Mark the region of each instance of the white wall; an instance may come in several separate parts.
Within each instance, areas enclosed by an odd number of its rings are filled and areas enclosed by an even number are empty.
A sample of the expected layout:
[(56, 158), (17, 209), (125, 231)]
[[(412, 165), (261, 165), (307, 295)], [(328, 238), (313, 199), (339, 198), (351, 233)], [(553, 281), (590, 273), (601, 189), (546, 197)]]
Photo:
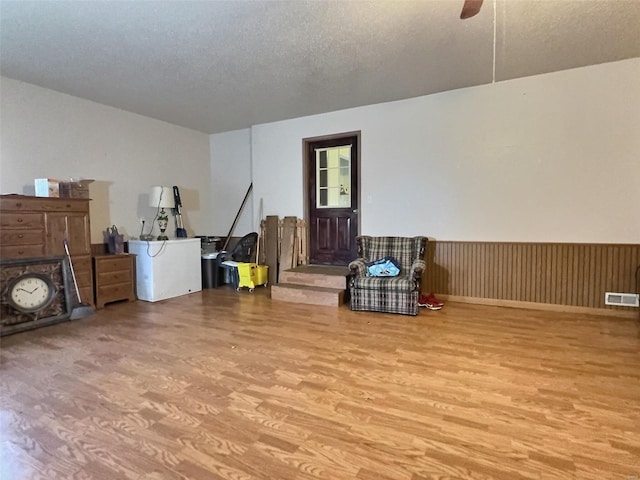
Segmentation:
[[(46, 177), (64, 180), (74, 177), (92, 178), (97, 181), (90, 186), (92, 199), (91, 206), (92, 239), (93, 243), (102, 242), (102, 231), (113, 223), (133, 237), (140, 234), (139, 217), (147, 218), (147, 233), (156, 211), (147, 205), (149, 188), (153, 185), (179, 185), (181, 193), (185, 225), (190, 236), (211, 230), (209, 158), (209, 137), (205, 134), (29, 84), (2, 77), (0, 84), (0, 192), (33, 194), (33, 179)], [(168, 234), (175, 237), (175, 226), (171, 218)]]
[(376, 235), (424, 235), (443, 240), (639, 243), (640, 233), (640, 59), (634, 59), (548, 74), (405, 100), (255, 126), (251, 130), (254, 207), (262, 203), (262, 215), (303, 215), (302, 138), (361, 130), (361, 144), (361, 233)]
[[(251, 182), (251, 129), (244, 129), (210, 135), (210, 152), (212, 189), (211, 193), (213, 230), (209, 234), (226, 236), (229, 231), (238, 212)], [(232, 236), (240, 236), (253, 231), (258, 231), (260, 218), (254, 224), (253, 202), (251, 193), (240, 215)]]

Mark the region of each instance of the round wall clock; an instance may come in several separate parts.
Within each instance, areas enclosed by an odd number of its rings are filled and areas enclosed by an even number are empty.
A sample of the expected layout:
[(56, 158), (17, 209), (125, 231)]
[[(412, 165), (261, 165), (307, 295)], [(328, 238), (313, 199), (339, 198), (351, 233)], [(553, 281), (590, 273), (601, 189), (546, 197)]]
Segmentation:
[(68, 320), (70, 316), (72, 303), (68, 259), (62, 255), (54, 257), (39, 257), (23, 259), (0, 259), (0, 336)]
[(56, 288), (50, 276), (39, 273), (26, 272), (14, 278), (8, 285), (7, 303), (16, 310), (27, 313), (37, 312), (48, 306), (54, 298), (56, 293)]

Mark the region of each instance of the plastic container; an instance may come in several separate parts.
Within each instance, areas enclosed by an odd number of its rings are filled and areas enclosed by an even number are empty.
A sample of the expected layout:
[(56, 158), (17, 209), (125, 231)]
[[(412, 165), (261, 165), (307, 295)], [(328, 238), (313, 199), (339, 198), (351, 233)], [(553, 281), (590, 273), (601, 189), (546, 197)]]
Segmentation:
[(256, 263), (238, 263), (236, 268), (237, 270), (237, 280), (236, 289), (238, 290), (243, 287), (247, 287), (251, 293), (257, 285), (266, 285), (268, 281), (268, 267), (255, 264)]
[(243, 287), (248, 287), (250, 292), (255, 288), (256, 284), (256, 267), (257, 267), (255, 263), (238, 263), (237, 267), (238, 281), (237, 288), (238, 290)]
[(268, 283), (268, 266), (266, 265), (257, 265), (257, 267), (255, 273), (255, 284), (258, 285), (265, 285), (265, 287)]

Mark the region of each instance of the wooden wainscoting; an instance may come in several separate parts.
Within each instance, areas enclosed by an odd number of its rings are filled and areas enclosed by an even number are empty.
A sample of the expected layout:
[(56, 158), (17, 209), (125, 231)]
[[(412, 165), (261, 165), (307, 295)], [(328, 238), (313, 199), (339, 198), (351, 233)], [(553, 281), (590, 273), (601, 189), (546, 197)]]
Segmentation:
[(423, 292), (436, 292), (452, 300), (512, 306), (526, 306), (559, 310), (603, 309), (606, 313), (630, 316), (639, 314), (637, 308), (605, 306), (604, 301), (604, 292), (638, 293), (638, 286), (636, 276), (640, 261), (640, 244), (597, 244), (471, 242), (430, 240), (426, 252), (427, 269), (423, 284)]

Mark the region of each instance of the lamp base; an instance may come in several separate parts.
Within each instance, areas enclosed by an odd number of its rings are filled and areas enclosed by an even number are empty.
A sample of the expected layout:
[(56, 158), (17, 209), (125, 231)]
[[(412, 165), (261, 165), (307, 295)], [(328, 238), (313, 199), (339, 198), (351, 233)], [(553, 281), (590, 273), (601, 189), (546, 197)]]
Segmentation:
[(168, 221), (168, 217), (163, 206), (158, 216), (158, 222), (160, 234), (156, 239), (160, 241), (164, 241), (169, 239), (165, 233), (167, 228)]

